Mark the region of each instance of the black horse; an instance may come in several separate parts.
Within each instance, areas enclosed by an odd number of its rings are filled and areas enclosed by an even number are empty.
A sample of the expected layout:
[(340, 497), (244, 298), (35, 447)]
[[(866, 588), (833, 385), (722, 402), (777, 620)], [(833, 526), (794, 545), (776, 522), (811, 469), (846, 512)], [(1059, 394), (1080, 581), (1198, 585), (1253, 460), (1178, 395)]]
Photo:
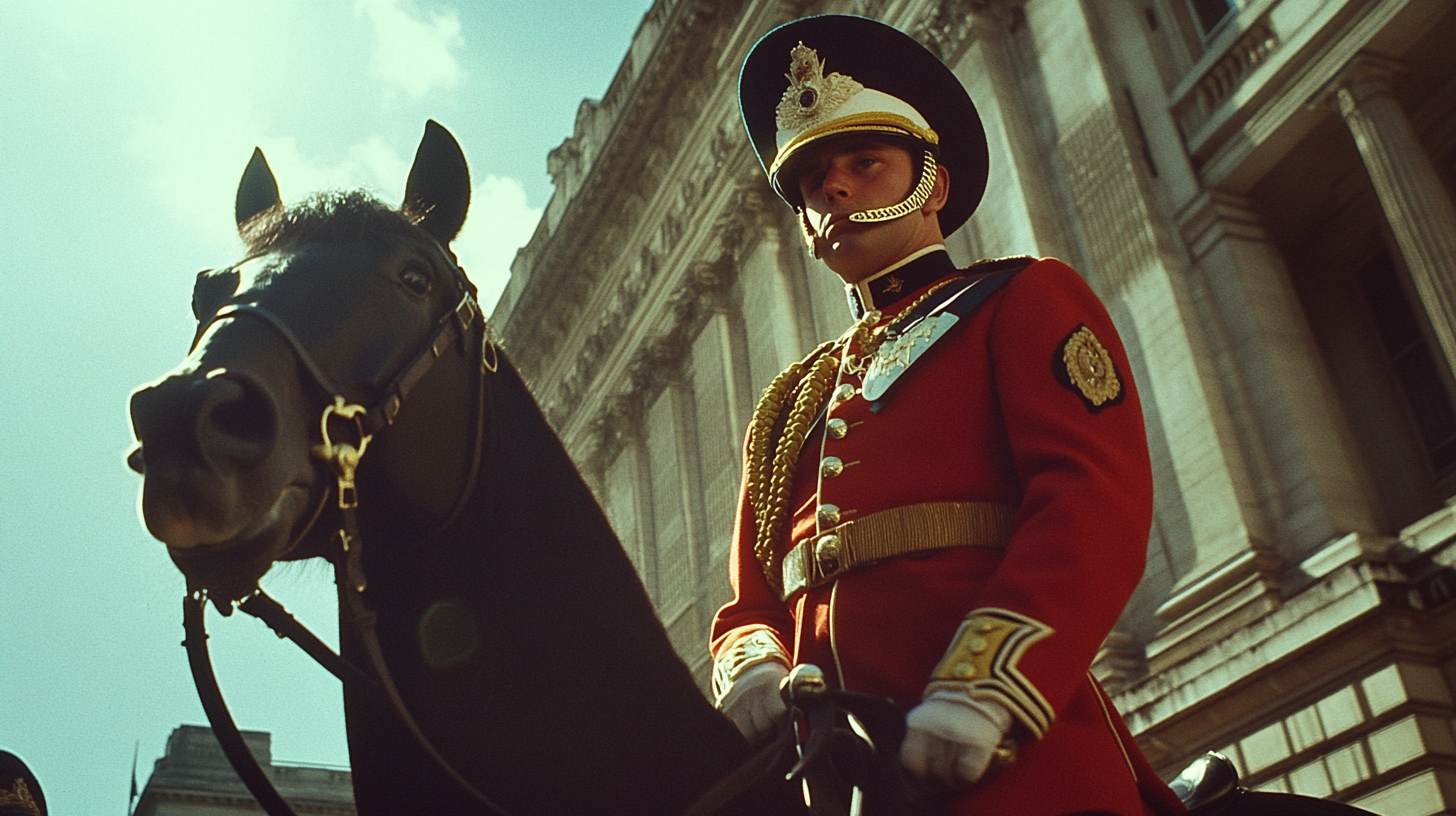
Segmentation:
[[(410, 172), (403, 209), (394, 210), (361, 193), (321, 195), (286, 210), (261, 152), (255, 152), (238, 190), (236, 216), (248, 257), (231, 267), (199, 273), (191, 304), (199, 325), (190, 354), (173, 371), (134, 392), (130, 410), (140, 446), (128, 460), (143, 475), (143, 518), (189, 581), (189, 648), (197, 672), (203, 602), (258, 613), (258, 582), (275, 561), (325, 557), (338, 567), (343, 668), (373, 665), (377, 672), (341, 671), (357, 808), (361, 814), (668, 814), (715, 811), (725, 789), (748, 791), (725, 805), (723, 813), (804, 813), (796, 788), (766, 770), (772, 751), (754, 751), (701, 694), (672, 648), (638, 579), (599, 507), (509, 360), (491, 341), (470, 284), (447, 247), (464, 222), (471, 189), (463, 153), (447, 130), (430, 121)], [(904, 800), (892, 766), (904, 717), (859, 694), (823, 690), (800, 699), (810, 725), (805, 756), (841, 754), (881, 812), (895, 812)], [(1284, 795), (1236, 793), (1231, 768), (1217, 763), (1192, 767), (1174, 787), (1203, 814), (1350, 813), (1341, 806)], [(886, 751), (870, 760), (828, 737), (837, 719), (825, 705), (857, 712)]]
[[(199, 330), (191, 352), (177, 368), (133, 393), (130, 410), (140, 447), (129, 461), (144, 474), (142, 516), (196, 591), (220, 605), (250, 596), (273, 562), (320, 556), (340, 560), (341, 494), (351, 494), (321, 447), (321, 429), (359, 448), (356, 536), (364, 542), (362, 600), (377, 616), (377, 639), (400, 696), (430, 742), (470, 783), (510, 814), (678, 813), (753, 753), (736, 729), (707, 703), (676, 654), (605, 517), (509, 360), (490, 341), (470, 285), (447, 248), (464, 221), (471, 188), (463, 155), (448, 131), (431, 121), (412, 168), (402, 211), (357, 193), (323, 195), (286, 210), (261, 153), (255, 153), (239, 188), (236, 216), (248, 256), (231, 267), (199, 274), (192, 299)], [(360, 814), (489, 813), (429, 758), (388, 704), (346, 678), (345, 707), (357, 803)], [(368, 662), (355, 626), (341, 625), (342, 656), (357, 665)], [(748, 812), (771, 812), (779, 806), (759, 799), (740, 805)], [(377, 408), (351, 419), (337, 414), (345, 404)], [(378, 430), (366, 447), (358, 436)]]

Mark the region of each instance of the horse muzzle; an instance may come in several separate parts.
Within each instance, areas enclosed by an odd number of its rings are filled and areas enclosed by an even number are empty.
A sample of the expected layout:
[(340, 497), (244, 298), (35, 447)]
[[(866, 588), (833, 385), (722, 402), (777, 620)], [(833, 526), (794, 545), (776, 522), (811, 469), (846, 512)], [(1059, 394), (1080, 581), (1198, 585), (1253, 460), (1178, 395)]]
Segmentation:
[(127, 459), (144, 474), (141, 510), (148, 531), (175, 552), (202, 547), (224, 549), (246, 545), (274, 551), (281, 536), (285, 546), (295, 521), (309, 510), (309, 496), (316, 479), (304, 445), (283, 445), (276, 399), (261, 382), (245, 373), (218, 368), (204, 373), (171, 375), (134, 393), (130, 411), (140, 448)]

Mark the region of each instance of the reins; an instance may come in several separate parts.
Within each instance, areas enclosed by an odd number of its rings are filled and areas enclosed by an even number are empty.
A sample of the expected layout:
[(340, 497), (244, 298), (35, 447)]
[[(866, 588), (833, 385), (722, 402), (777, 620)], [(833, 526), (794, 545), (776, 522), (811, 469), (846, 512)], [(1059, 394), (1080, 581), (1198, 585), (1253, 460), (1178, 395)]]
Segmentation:
[[(320, 415), (320, 441), (309, 453), (331, 467), (341, 526), (334, 536), (339, 548), (331, 553), (342, 616), (368, 658), (367, 670), (346, 660), (299, 622), (282, 605), (258, 588), (235, 607), (263, 621), (275, 633), (292, 641), (334, 676), (390, 707), (425, 754), (479, 804), (498, 816), (512, 816), (459, 773), (424, 734), (400, 695), (387, 664), (375, 628), (377, 616), (365, 606), (363, 595), (368, 583), (362, 565), (363, 542), (358, 529), (355, 473), (375, 433), (392, 424), (407, 396), (444, 352), (457, 342), (464, 344), (471, 327), (480, 326), (474, 442), (467, 479), (448, 516), (426, 539), (445, 531), (459, 516), (476, 488), (488, 435), (494, 438), (496, 429), (485, 422), (489, 374), (497, 373), (500, 357), (469, 282), (454, 264), (462, 296), (455, 308), (443, 315), (429, 341), (388, 385), (373, 408), (348, 402), (286, 323), (269, 310), (255, 304), (227, 304), (197, 333), (198, 342), (214, 322), (226, 318), (250, 317), (263, 321), (285, 342), (316, 383), (332, 399)], [(269, 816), (297, 816), (263, 770), (243, 738), (221, 694), (210, 659), (204, 617), (209, 598), (205, 589), (190, 587), (184, 598), (184, 644), (200, 701), (222, 749), (241, 780)], [(792, 741), (792, 729), (787, 729), (774, 743), (754, 753), (734, 771), (703, 791), (684, 816), (706, 816), (713, 813), (760, 780)], [(331, 490), (325, 488), (308, 522), (294, 538), (294, 545), (303, 540), (321, 516)], [(347, 440), (335, 436), (334, 427), (351, 427), (355, 435)], [(232, 605), (214, 600), (221, 614), (231, 615)]]
[[(390, 705), (425, 754), (477, 802), (500, 816), (511, 815), (469, 782), (438, 751), (409, 712), (389, 672), (375, 628), (376, 615), (364, 605), (362, 594), (368, 585), (362, 566), (362, 543), (357, 521), (356, 469), (374, 434), (393, 423), (406, 397), (447, 349), (457, 342), (464, 343), (471, 327), (479, 323), (481, 333), (474, 442), (470, 467), (465, 484), (449, 515), (431, 536), (450, 526), (462, 511), (478, 480), (484, 445), (487, 375), (498, 370), (499, 358), (470, 283), (454, 264), (462, 296), (456, 307), (441, 317), (428, 343), (385, 388), (383, 397), (371, 408), (348, 402), (286, 323), (270, 311), (256, 304), (230, 304), (217, 311), (209, 325), (225, 318), (246, 316), (262, 320), (286, 343), (317, 385), (333, 398), (320, 415), (320, 444), (311, 448), (311, 454), (329, 465), (334, 474), (341, 524), (335, 538), (340, 547), (332, 556), (343, 617), (365, 652), (372, 674), (345, 660), (260, 589), (238, 604), (238, 608), (260, 619), (280, 636), (292, 640), (307, 654), (342, 681), (348, 681)], [(208, 651), (204, 619), (207, 593), (191, 587), (184, 599), (184, 643), (198, 694), (221, 747), (246, 787), (270, 816), (297, 816), (263, 771), (243, 739), (220, 692)], [(331, 429), (333, 419), (352, 424), (357, 436), (347, 441), (336, 441)], [(316, 511), (296, 540), (302, 540), (321, 514)], [(232, 610), (218, 603), (225, 616)]]

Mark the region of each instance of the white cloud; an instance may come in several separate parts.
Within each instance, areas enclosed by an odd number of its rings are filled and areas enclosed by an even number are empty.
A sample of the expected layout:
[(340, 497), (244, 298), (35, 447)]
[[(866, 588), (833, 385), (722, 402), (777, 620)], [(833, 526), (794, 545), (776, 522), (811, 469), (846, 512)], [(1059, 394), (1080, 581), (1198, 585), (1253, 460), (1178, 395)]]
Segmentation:
[(518, 250), (528, 242), (542, 216), (542, 209), (529, 206), (524, 188), (518, 179), (489, 175), (474, 186), (467, 220), (453, 247), (462, 265), (480, 290), (481, 305), (488, 315), (510, 277), (510, 267)]
[[(154, 192), (171, 205), (178, 220), (218, 241), (233, 242), (233, 200), (239, 179), (254, 146), (244, 134), (260, 132), (256, 127), (238, 127), (214, 142), (199, 138), (197, 131), (174, 118), (138, 120), (134, 130), (133, 149), (154, 158), (148, 182)], [(278, 182), (282, 199), (290, 205), (313, 193), (331, 189), (367, 188), (394, 206), (399, 198), (379, 191), (403, 189), (409, 162), (374, 136), (349, 148), (341, 162), (324, 165), (305, 156), (294, 136), (263, 136), (257, 140)]]
[(386, 85), (403, 91), (414, 99), (420, 99), (437, 87), (453, 87), (464, 74), (451, 50), (463, 45), (459, 18), (453, 10), (439, 14), (426, 14), (407, 0), (358, 0), (356, 8), (373, 22), (376, 39), (372, 70)]
[(381, 103), (405, 93), (410, 99), (453, 85), (464, 75), (451, 51), (464, 46), (455, 12), (430, 16), (405, 1), (360, 0), (355, 14), (337, 7), (272, 1), (241, 3), (79, 3), (54, 6), (54, 15), (77, 56), (67, 64), (104, 85), (113, 112), (125, 123), (129, 148), (138, 161), (145, 187), (156, 195), (164, 212), (223, 248), (237, 245), (231, 210), (236, 186), (254, 145), (263, 148), (286, 203), (320, 190), (365, 187), (391, 204), (399, 203), (423, 112), (409, 105), (381, 110)]

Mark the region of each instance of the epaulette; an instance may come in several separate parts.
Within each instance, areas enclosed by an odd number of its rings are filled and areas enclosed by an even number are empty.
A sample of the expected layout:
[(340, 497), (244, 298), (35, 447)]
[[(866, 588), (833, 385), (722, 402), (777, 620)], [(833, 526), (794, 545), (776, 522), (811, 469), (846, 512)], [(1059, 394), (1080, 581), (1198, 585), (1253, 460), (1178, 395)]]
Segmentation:
[(993, 259), (983, 259), (972, 264), (963, 271), (971, 275), (983, 275), (1010, 269), (1019, 270), (1029, 265), (1037, 259), (1026, 255), (1016, 255)]

